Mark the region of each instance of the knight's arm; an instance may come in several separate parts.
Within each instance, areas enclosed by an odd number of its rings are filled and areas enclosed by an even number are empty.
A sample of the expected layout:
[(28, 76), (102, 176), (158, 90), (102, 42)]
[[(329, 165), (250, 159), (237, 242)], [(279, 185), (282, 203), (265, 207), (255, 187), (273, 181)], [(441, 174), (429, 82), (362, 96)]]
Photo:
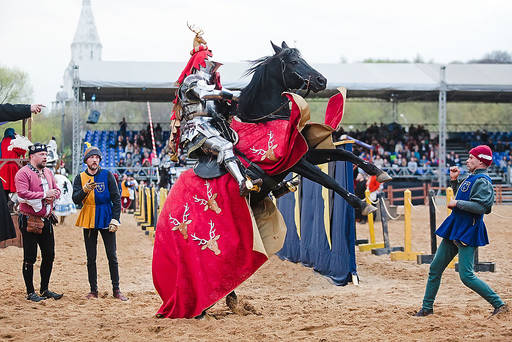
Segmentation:
[(213, 90), (208, 94), (202, 96), (201, 99), (206, 100), (221, 100), (226, 101), (226, 100), (238, 102), (239, 97), (240, 95), (240, 91), (233, 91), (225, 89), (221, 89), (223, 90)]
[(225, 89), (219, 90), (215, 89), (213, 85), (209, 85), (203, 80), (199, 80), (191, 82), (185, 92), (189, 98), (194, 98), (207, 101), (210, 100), (235, 101), (237, 102), (240, 95), (240, 91), (233, 91)]

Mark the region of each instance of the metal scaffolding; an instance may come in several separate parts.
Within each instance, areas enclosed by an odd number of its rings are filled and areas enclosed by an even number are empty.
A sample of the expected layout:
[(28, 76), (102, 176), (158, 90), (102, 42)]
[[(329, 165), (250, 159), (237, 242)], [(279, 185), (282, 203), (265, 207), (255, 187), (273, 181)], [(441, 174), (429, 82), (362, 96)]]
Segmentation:
[(447, 88), (446, 79), (446, 66), (441, 66), (440, 73), (439, 103), (439, 167), (438, 169), (439, 175), (438, 174), (439, 186), (442, 188), (446, 188), (447, 183), (446, 176), (446, 139), (447, 137), (446, 124), (447, 119), (446, 114), (446, 92)]
[(78, 65), (73, 65), (73, 83), (74, 101), (74, 105), (72, 127), (72, 174), (77, 176), (81, 163), (81, 127), (80, 123), (79, 102), (80, 86), (79, 73), (79, 69)]

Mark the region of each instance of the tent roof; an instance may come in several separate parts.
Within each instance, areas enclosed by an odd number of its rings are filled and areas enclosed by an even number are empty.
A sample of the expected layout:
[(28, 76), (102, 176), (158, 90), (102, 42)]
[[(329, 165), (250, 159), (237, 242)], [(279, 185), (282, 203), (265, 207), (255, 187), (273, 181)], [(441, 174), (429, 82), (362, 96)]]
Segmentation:
[[(387, 100), (394, 98), (401, 101), (437, 101), (440, 87), (440, 64), (375, 63), (355, 63), (351, 64), (314, 64), (312, 65), (328, 79), (327, 90), (311, 96), (327, 97), (334, 93), (337, 87), (343, 86), (348, 89), (348, 97), (375, 98)], [(123, 62), (102, 61), (82, 63), (79, 69), (81, 100), (91, 100), (92, 95), (96, 95), (96, 101), (142, 101), (165, 102), (172, 101), (177, 80), (185, 63), (179, 62)], [(446, 70), (447, 99), (453, 101), (508, 102), (512, 102), (512, 64), (448, 64)], [(246, 63), (227, 63), (220, 68), (222, 85), (230, 89), (241, 89), (250, 82), (250, 77), (241, 77), (250, 65)]]

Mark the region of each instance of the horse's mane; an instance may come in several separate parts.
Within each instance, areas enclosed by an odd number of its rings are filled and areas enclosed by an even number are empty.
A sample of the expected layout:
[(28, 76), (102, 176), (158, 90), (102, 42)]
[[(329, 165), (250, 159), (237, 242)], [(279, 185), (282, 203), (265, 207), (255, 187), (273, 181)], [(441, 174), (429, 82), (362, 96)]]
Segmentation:
[(257, 95), (264, 91), (263, 87), (267, 85), (269, 74), (268, 76), (269, 70), (268, 72), (269, 65), (275, 61), (280, 59), (285, 56), (293, 54), (300, 56), (300, 52), (294, 48), (285, 48), (277, 54), (271, 56), (267, 56), (254, 60), (248, 62), (252, 65), (243, 75), (246, 76), (253, 75), (251, 80), (247, 86), (241, 90), (241, 93), (238, 106), (239, 115), (242, 120), (250, 120), (264, 113), (250, 113), (248, 110), (254, 107), (254, 104), (257, 98)]

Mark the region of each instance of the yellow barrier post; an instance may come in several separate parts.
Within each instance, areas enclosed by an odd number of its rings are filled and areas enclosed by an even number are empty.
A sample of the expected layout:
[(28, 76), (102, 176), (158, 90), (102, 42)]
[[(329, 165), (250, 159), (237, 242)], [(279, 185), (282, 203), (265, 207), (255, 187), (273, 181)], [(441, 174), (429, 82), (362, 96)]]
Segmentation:
[(143, 209), (144, 205), (143, 198), (143, 186), (139, 186), (138, 195), (138, 200), (137, 198), (138, 204), (138, 206), (137, 211), (135, 217), (136, 221), (138, 222), (143, 214)]
[(408, 188), (404, 192), (404, 251), (391, 252), (390, 256), (392, 261), (403, 260), (416, 261), (417, 255), (422, 253), (412, 252), (411, 244), (412, 236), (412, 230), (411, 217), (412, 213), (411, 210), (412, 206), (411, 197), (411, 192)]
[(156, 197), (155, 189), (156, 188), (152, 187), (149, 190), (150, 194), (149, 195), (148, 216), (148, 218), (147, 223), (142, 225), (142, 230), (146, 231), (145, 235), (150, 235), (150, 232), (154, 232), (155, 221)]
[[(450, 215), (452, 211), (449, 207), (448, 209), (448, 203), (452, 200), (454, 199), (454, 193), (452, 188), (451, 187), (447, 187), (446, 192), (446, 199), (447, 211), (447, 215)], [(447, 267), (450, 268), (455, 268), (455, 263), (459, 262), (458, 261), (458, 256), (456, 256), (450, 263)]]
[(145, 231), (145, 226), (149, 225), (151, 222), (152, 203), (151, 190), (150, 188), (145, 188), (145, 215), (144, 219), (141, 223), (142, 227), (140, 228)]
[(148, 195), (147, 188), (144, 187), (143, 191), (142, 192), (142, 197), (141, 214), (137, 219), (137, 224), (139, 225), (143, 224), (147, 222), (148, 208)]
[[(370, 213), (367, 217), (368, 221), (369, 231), (370, 242), (367, 244), (363, 244), (359, 245), (359, 251), (371, 251), (372, 249), (383, 248), (384, 248), (384, 243), (376, 243), (375, 240), (375, 233), (374, 224), (373, 213)], [(368, 204), (371, 204), (370, 193), (368, 189), (366, 189), (365, 194), (365, 199)]]
[(136, 209), (134, 214), (136, 219), (140, 218), (142, 210), (142, 192), (143, 186), (141, 185), (138, 190), (138, 195), (137, 199), (138, 205)]
[[(451, 187), (448, 187), (446, 190), (446, 204), (448, 205), (449, 202), (454, 199), (454, 195), (453, 190)], [(452, 211), (451, 209), (447, 207), (447, 215), (450, 215)]]
[(158, 210), (158, 214), (159, 216), (164, 205), (168, 194), (167, 189), (161, 188), (159, 192), (160, 204), (159, 202)]

